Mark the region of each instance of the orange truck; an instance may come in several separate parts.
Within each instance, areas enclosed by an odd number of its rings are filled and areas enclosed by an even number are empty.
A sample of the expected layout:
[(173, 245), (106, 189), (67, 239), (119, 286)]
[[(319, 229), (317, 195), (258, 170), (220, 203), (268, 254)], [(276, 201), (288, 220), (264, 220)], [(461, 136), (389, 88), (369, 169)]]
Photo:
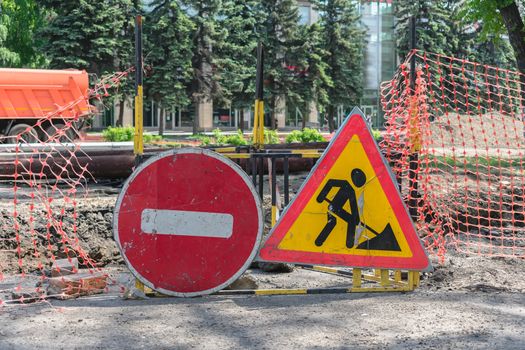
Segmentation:
[[(25, 141), (30, 142), (35, 142), (39, 140), (45, 141), (51, 136), (55, 135), (57, 131), (65, 126), (67, 120), (77, 119), (92, 113), (92, 108), (88, 101), (89, 87), (88, 75), (85, 71), (75, 70), (48, 70), (26, 69), (0, 69), (0, 138), (11, 142), (16, 140), (17, 135), (22, 134)], [(43, 118), (47, 119), (36, 128), (37, 122)]]

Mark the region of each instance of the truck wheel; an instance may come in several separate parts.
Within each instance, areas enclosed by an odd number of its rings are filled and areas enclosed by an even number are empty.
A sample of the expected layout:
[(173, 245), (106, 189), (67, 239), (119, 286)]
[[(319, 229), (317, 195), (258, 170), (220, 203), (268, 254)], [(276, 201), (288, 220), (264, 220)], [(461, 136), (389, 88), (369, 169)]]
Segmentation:
[(10, 130), (7, 136), (6, 143), (14, 144), (17, 143), (18, 135), (20, 135), (19, 139), (21, 143), (25, 142), (26, 143), (35, 143), (39, 142), (38, 135), (34, 128), (27, 124), (15, 124)]
[(65, 125), (62, 123), (54, 123), (56, 124), (49, 125), (45, 130), (45, 134), (43, 135), (43, 139), (44, 141), (48, 141), (54, 138), (56, 139), (54, 141), (63, 143), (66, 142), (72, 142), (74, 133), (71, 129), (65, 130), (65, 133), (60, 136), (56, 138), (55, 137), (55, 136), (59, 131), (60, 130), (65, 128)]

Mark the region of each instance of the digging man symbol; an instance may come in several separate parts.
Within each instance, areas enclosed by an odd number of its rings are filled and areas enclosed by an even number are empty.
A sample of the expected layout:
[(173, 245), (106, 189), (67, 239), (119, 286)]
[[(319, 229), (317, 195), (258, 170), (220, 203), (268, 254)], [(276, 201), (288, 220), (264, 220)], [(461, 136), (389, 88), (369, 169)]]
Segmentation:
[[(355, 246), (359, 249), (371, 249), (380, 250), (401, 251), (390, 224), (388, 223), (383, 231), (379, 233), (362, 222), (362, 214), (364, 203), (364, 193), (357, 200), (355, 188), (347, 180), (333, 179), (329, 179), (319, 194), (316, 199), (318, 203), (328, 202), (327, 223), (317, 237), (315, 241), (316, 246), (321, 247), (337, 225), (339, 219), (347, 223), (346, 247), (350, 249)], [(357, 168), (352, 170), (350, 175), (352, 182), (356, 189), (363, 187), (367, 181), (365, 173), (360, 169)], [(375, 237), (369, 239), (358, 245), (359, 240), (365, 229), (373, 233)], [(327, 197), (333, 188), (338, 189), (332, 200)], [(350, 213), (344, 207), (348, 201)]]

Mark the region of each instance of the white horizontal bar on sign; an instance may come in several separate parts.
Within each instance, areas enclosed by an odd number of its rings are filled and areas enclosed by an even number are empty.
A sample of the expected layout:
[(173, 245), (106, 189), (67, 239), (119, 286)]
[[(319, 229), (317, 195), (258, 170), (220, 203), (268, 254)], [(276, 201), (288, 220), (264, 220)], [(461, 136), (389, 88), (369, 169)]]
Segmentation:
[(229, 238), (233, 233), (233, 216), (229, 214), (191, 211), (169, 210), (143, 209), (141, 216), (141, 229), (143, 233), (150, 234), (186, 236), (218, 238)]

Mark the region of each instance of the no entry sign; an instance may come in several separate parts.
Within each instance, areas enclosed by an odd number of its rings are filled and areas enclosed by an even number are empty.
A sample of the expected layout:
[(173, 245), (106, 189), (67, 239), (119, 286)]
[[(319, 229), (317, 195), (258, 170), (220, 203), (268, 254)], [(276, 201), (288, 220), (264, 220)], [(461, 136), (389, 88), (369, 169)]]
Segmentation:
[(114, 236), (122, 255), (133, 274), (147, 286), (164, 294), (188, 297), (212, 293), (229, 285), (247, 269), (257, 253), (262, 235), (263, 219), (261, 202), (249, 178), (237, 164), (211, 151), (200, 149), (183, 149), (165, 152), (141, 164), (126, 182), (117, 200), (114, 215)]

